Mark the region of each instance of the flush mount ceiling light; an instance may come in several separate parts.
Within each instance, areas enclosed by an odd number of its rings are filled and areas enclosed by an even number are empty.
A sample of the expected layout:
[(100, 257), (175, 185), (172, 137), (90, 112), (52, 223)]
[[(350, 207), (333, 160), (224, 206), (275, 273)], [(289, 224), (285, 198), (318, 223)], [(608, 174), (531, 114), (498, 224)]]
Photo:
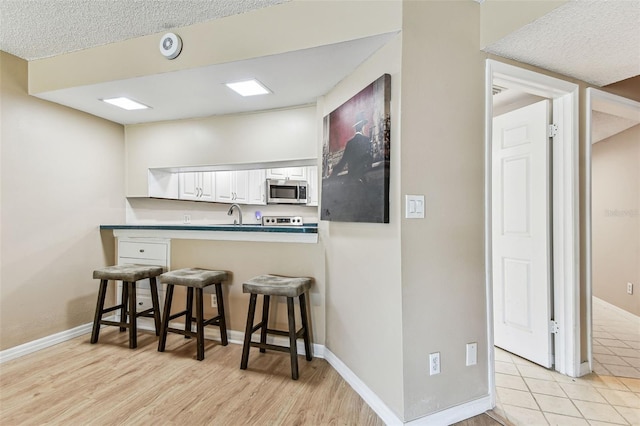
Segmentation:
[(126, 97), (118, 97), (116, 98), (102, 99), (102, 101), (127, 110), (134, 110), (147, 109), (151, 107), (145, 105), (133, 100)]
[(255, 79), (250, 79), (252, 80), (248, 80), (230, 83), (226, 83), (226, 86), (243, 96), (250, 96), (267, 94), (271, 93), (271, 91)]

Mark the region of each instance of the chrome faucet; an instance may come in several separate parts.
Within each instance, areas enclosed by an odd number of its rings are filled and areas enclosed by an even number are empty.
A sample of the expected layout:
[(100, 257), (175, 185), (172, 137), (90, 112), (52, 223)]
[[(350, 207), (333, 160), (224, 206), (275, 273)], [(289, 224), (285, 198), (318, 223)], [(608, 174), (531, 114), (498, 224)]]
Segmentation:
[(231, 216), (233, 214), (234, 208), (237, 210), (238, 214), (238, 218), (237, 222), (234, 218), (234, 225), (242, 225), (242, 212), (240, 206), (235, 203), (231, 205), (231, 206), (227, 213), (227, 215)]

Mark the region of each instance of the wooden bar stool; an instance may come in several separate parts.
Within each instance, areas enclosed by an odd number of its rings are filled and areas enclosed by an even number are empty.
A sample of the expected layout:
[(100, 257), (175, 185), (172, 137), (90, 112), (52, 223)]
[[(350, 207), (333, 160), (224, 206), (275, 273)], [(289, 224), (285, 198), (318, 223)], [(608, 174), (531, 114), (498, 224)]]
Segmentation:
[[(222, 346), (226, 346), (228, 342), (222, 289), (220, 284), (228, 279), (227, 271), (220, 271), (197, 268), (186, 268), (165, 273), (160, 276), (160, 282), (167, 285), (166, 289), (165, 302), (158, 349), (159, 352), (165, 352), (167, 333), (171, 332), (184, 335), (186, 338), (197, 337), (197, 360), (202, 361), (204, 357), (204, 326), (213, 325), (219, 326)], [(218, 315), (209, 319), (204, 319), (203, 308), (203, 289), (210, 285), (215, 285), (218, 310)], [(170, 315), (174, 285), (187, 286), (186, 310)], [(185, 323), (184, 330), (170, 327), (169, 321), (180, 317), (185, 315)], [(196, 315), (193, 319), (193, 302), (194, 288), (195, 293)], [(196, 324), (196, 332), (191, 331), (191, 325), (194, 320)]]
[[(243, 293), (250, 293), (250, 300), (240, 369), (247, 369), (250, 347), (260, 348), (260, 352), (264, 353), (266, 349), (289, 352), (291, 360), (291, 373), (293, 381), (298, 379), (297, 339), (302, 337), (304, 341), (306, 361), (312, 361), (308, 324), (308, 319), (305, 295), (311, 285), (312, 279), (304, 277), (287, 277), (271, 275), (262, 275), (253, 278), (243, 284)], [(268, 328), (269, 305), (271, 296), (286, 296), (288, 313), (288, 331), (277, 330)], [(289, 346), (280, 346), (266, 343), (267, 334), (289, 336)], [(254, 326), (254, 320), (257, 296), (259, 294), (263, 295), (263, 304), (262, 321)], [(294, 297), (299, 297), (302, 327), (297, 332), (295, 327), (294, 304)], [(252, 334), (260, 329), (260, 342), (251, 342)]]
[[(137, 348), (137, 317), (154, 317), (155, 331), (158, 336), (160, 329), (160, 311), (158, 299), (156, 279), (163, 271), (163, 267), (143, 265), (116, 265), (94, 270), (93, 279), (101, 279), (91, 338), (91, 343), (97, 343), (101, 325), (118, 326), (122, 332), (129, 328), (129, 348)], [(136, 312), (136, 282), (148, 278), (150, 282), (150, 286), (152, 301), (152, 307), (140, 312)], [(104, 308), (107, 286), (110, 280), (117, 280), (122, 281), (122, 299), (120, 304), (108, 308)], [(102, 319), (103, 314), (114, 311), (121, 309), (120, 322)]]

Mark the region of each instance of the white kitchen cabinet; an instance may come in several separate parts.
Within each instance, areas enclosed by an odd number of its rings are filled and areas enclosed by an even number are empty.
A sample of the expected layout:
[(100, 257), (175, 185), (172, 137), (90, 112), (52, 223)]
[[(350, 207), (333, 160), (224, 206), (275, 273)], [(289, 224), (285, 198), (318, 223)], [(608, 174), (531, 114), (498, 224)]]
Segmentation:
[(184, 200), (206, 201), (215, 202), (215, 172), (185, 172), (183, 173), (179, 173), (179, 199)]
[[(134, 264), (158, 266), (163, 267), (165, 271), (169, 269), (170, 240), (157, 238), (118, 238), (118, 265)], [(149, 279), (136, 281), (136, 300), (138, 312), (151, 308), (152, 304), (151, 292)], [(154, 329), (155, 325), (152, 318), (142, 317), (138, 319), (138, 327), (145, 329)], [(156, 279), (160, 308), (160, 312), (162, 312), (164, 301), (164, 290), (158, 279)], [(122, 282), (117, 283), (116, 298), (119, 304), (122, 299)], [(120, 310), (116, 310), (117, 314), (119, 318)]]
[(309, 166), (306, 168), (307, 184), (307, 195), (308, 199), (307, 206), (318, 206), (319, 200), (319, 189), (318, 174), (318, 170), (317, 166)]
[(296, 180), (306, 180), (307, 176), (306, 172), (308, 167), (286, 167), (284, 168), (274, 168), (266, 170), (266, 178), (271, 179), (285, 179)]
[(262, 169), (257, 169), (255, 170), (249, 170), (248, 191), (248, 199), (247, 204), (256, 205), (266, 205), (266, 170)]
[(215, 183), (215, 201), (226, 203), (230, 203), (247, 204), (249, 197), (249, 173), (245, 170), (240, 171), (224, 171), (216, 172)]

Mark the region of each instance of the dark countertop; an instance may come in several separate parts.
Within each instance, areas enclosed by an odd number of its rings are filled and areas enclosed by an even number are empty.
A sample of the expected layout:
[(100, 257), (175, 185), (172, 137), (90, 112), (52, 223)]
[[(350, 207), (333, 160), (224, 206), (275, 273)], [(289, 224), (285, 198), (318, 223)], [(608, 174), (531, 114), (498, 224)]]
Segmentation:
[(156, 230), (179, 231), (208, 231), (247, 232), (289, 233), (317, 234), (317, 224), (308, 224), (300, 226), (265, 226), (257, 224), (235, 225), (214, 224), (210, 225), (184, 224), (165, 224), (167, 225), (157, 224), (153, 225), (147, 224), (125, 224), (123, 225), (100, 225), (100, 230)]

